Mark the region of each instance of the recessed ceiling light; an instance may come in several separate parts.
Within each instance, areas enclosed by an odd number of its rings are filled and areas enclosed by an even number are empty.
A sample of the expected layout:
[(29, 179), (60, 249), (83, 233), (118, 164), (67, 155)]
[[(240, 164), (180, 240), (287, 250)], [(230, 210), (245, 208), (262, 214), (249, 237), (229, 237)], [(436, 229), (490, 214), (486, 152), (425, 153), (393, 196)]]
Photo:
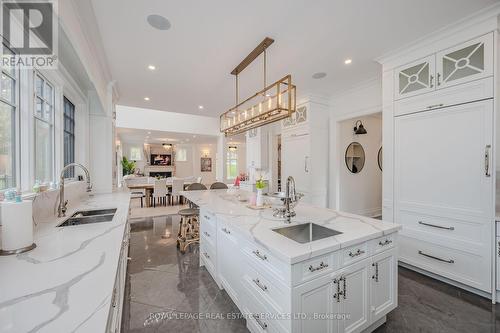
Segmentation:
[(148, 69), (152, 71), (156, 70), (156, 66), (152, 65), (148, 65)]
[(321, 79), (327, 76), (328, 75), (324, 72), (316, 72), (318, 73), (314, 73), (312, 76), (312, 78), (317, 79)]
[(203, 105), (199, 105), (198, 108), (198, 109), (202, 110), (200, 109), (204, 109), (204, 106)]
[(352, 59), (347, 59), (343, 62), (347, 65), (348, 65), (352, 63)]
[(144, 97), (145, 102), (146, 101), (149, 101), (151, 99), (148, 97)]
[(160, 15), (152, 14), (147, 17), (147, 22), (154, 28), (160, 30), (167, 30), (171, 28), (171, 24), (168, 19)]

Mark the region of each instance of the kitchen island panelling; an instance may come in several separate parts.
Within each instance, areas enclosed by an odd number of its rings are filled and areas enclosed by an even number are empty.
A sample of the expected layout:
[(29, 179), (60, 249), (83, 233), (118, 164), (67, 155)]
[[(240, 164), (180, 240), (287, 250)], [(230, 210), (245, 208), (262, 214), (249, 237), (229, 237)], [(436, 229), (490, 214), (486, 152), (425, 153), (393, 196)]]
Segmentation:
[[(249, 194), (242, 190), (184, 191), (183, 196), (200, 207), (200, 260), (221, 288), (225, 289), (247, 319), (248, 328), (253, 332), (353, 332), (370, 331), (385, 322), (386, 314), (397, 306), (397, 233), (401, 226), (395, 224), (300, 203), (296, 208), (297, 216), (292, 219), (292, 225), (310, 222), (342, 232), (339, 235), (303, 244), (296, 242), (272, 230), (288, 226), (281, 220), (273, 217), (270, 209), (257, 211), (247, 208), (242, 201)], [(348, 318), (331, 317), (348, 313)]]

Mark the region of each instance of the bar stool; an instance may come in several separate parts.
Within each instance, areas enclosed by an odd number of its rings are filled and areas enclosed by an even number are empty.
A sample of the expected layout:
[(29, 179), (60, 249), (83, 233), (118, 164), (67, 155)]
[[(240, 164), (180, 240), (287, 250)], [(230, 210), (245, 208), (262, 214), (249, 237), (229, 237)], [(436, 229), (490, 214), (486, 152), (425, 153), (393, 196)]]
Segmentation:
[[(191, 208), (182, 209), (177, 213), (181, 216), (181, 220), (179, 226), (177, 241), (177, 247), (181, 253), (185, 253), (186, 250), (189, 245), (195, 243), (199, 243), (200, 236), (199, 233), (199, 210), (194, 204), (190, 203)], [(196, 190), (204, 190), (208, 189), (203, 185), (198, 183), (193, 183), (186, 189), (187, 191)]]

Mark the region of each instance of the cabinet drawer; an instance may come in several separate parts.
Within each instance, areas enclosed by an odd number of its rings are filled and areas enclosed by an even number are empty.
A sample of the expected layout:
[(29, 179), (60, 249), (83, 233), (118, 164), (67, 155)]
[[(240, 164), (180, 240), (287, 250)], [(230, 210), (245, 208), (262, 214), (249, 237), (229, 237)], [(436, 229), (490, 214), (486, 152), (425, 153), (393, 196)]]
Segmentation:
[(491, 265), (489, 256), (480, 256), (446, 247), (439, 244), (435, 244), (409, 237), (401, 235), (399, 237), (399, 260), (427, 271), (487, 292), (491, 292)]
[(399, 211), (399, 216), (397, 223), (404, 225), (401, 234), (416, 238), (420, 238), (424, 240), (437, 242), (446, 238), (446, 246), (454, 248), (471, 250), (471, 247), (476, 248), (481, 247), (490, 242), (491, 226), (487, 223), (470, 222), (468, 221), (428, 215), (415, 212), (403, 211)]
[(210, 225), (214, 228), (216, 227), (216, 218), (214, 214), (209, 211), (205, 209), (201, 209), (200, 214), (200, 223), (204, 223)]
[(270, 308), (275, 310), (276, 313), (288, 313), (290, 310), (290, 300), (289, 296), (291, 293), (290, 289), (277, 280), (257, 270), (251, 265), (246, 265), (243, 277), (243, 284), (248, 293), (260, 300), (265, 304), (268, 304)]
[(209, 243), (212, 247), (216, 248), (216, 227), (209, 223), (207, 223), (202, 220), (200, 224), (200, 239), (201, 243)]
[(351, 264), (355, 262), (359, 261), (368, 257), (368, 249), (367, 242), (365, 242), (360, 244), (349, 247), (342, 250), (341, 251), (341, 266), (343, 267)]
[(340, 251), (332, 253), (315, 257), (298, 263), (292, 266), (292, 277), (294, 286), (316, 278), (326, 274), (331, 273), (339, 268), (339, 261)]
[(205, 266), (214, 279), (215, 280), (217, 281), (216, 276), (216, 257), (214, 249), (209, 246), (208, 246), (201, 244), (200, 247), (200, 259), (204, 262)]
[(240, 243), (242, 248), (243, 253), (247, 256), (248, 260), (248, 264), (253, 266), (257, 271), (261, 272), (265, 272), (265, 274), (270, 274), (274, 278), (286, 285), (290, 285), (290, 266), (275, 257), (267, 250), (263, 247), (254, 243), (249, 242), (241, 237)]
[(494, 91), (493, 77), (487, 78), (451, 87), (438, 90), (410, 98), (400, 100), (395, 102), (394, 116), (399, 116), (411, 113), (423, 111), (428, 111), (444, 107), (491, 98), (493, 97)]
[(373, 254), (377, 254), (386, 250), (394, 248), (396, 241), (396, 233), (392, 233), (394, 234), (387, 235), (370, 241), (370, 245), (371, 253)]

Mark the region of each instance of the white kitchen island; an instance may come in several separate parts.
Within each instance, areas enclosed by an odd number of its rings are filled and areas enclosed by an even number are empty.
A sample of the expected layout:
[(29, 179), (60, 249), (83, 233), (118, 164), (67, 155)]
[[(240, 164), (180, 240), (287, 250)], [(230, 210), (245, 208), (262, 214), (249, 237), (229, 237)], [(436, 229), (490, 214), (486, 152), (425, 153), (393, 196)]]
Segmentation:
[[(297, 216), (292, 219), (292, 224), (286, 224), (281, 220), (273, 217), (271, 208), (257, 211), (248, 208), (240, 200), (246, 193), (235, 190), (213, 190), (184, 192), (186, 198), (200, 207), (200, 265), (205, 266), (220, 287), (225, 289), (247, 320), (248, 329), (253, 332), (300, 332), (304, 333), (347, 332), (370, 332), (385, 322), (387, 313), (397, 307), (397, 234), (399, 225), (300, 203), (295, 209)], [(275, 229), (309, 222), (335, 230), (342, 234), (302, 244), (277, 233)]]

